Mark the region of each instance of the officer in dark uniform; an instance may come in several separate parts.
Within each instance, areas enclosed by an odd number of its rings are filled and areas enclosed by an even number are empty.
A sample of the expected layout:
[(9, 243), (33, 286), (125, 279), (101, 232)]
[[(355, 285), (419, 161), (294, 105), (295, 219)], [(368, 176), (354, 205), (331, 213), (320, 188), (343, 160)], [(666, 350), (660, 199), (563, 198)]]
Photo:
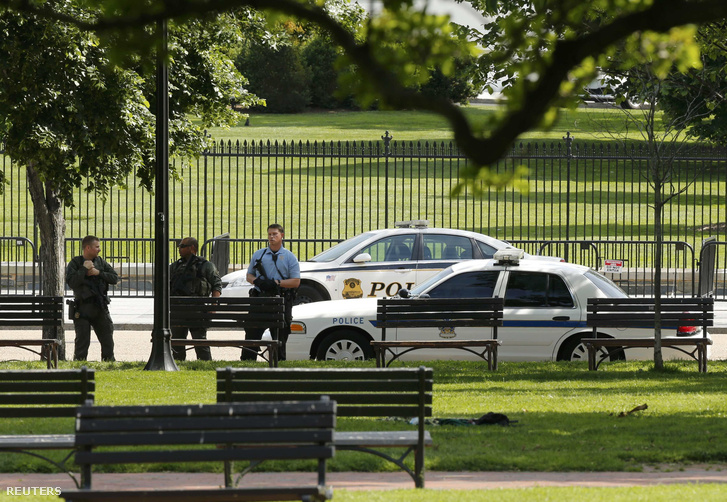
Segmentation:
[(74, 293), (74, 301), (71, 308), (76, 336), (75, 341), (74, 360), (86, 361), (90, 344), (90, 331), (92, 326), (101, 346), (101, 357), (103, 361), (114, 361), (114, 343), (113, 338), (114, 326), (108, 310), (108, 285), (118, 283), (118, 274), (100, 255), (100, 242), (97, 237), (89, 235), (82, 240), (82, 255), (73, 258), (68, 265), (66, 271), (66, 282)]
[[(196, 238), (188, 237), (182, 240), (178, 246), (180, 258), (170, 265), (169, 277), (170, 281), (170, 296), (188, 296), (217, 297), (221, 296), (222, 284), (221, 279), (215, 265), (204, 258), (197, 256), (198, 248), (198, 242)], [(186, 339), (189, 331), (193, 339), (206, 339), (206, 328), (192, 328), (176, 327), (171, 329), (173, 339)], [(198, 360), (211, 360), (211, 354), (210, 347), (196, 346), (195, 350)], [(173, 346), (173, 357), (178, 360), (186, 360), (186, 348), (182, 346)]]
[[(292, 321), (292, 308), (296, 290), (300, 284), (300, 268), (296, 256), (290, 251), (283, 247), (284, 230), (280, 224), (271, 224), (268, 228), (268, 247), (258, 250), (253, 255), (248, 270), (246, 280), (255, 286), (250, 292), (250, 296), (283, 296), (285, 303), (285, 316), (286, 328), (277, 329), (279, 345), (279, 360), (286, 360), (286, 344), (290, 331), (290, 325)], [(261, 340), (264, 329), (247, 329), (246, 334), (246, 340)], [(256, 360), (256, 353), (242, 349), (241, 360)]]

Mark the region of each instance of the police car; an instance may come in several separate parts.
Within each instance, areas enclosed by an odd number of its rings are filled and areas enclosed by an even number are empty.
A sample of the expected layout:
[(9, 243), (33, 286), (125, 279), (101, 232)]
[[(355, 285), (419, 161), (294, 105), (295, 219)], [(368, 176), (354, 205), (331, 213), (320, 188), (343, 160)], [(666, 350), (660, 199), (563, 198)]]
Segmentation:
[[(440, 228), (429, 228), (426, 220), (398, 222), (396, 228), (365, 232), (336, 245), (308, 260), (300, 263), (301, 284), (297, 292), (296, 304), (309, 303), (327, 300), (372, 298), (395, 295), (402, 288), (411, 289), (450, 265), (464, 260), (492, 258), (496, 251), (512, 247), (507, 242), (474, 232)], [(222, 296), (247, 296), (252, 286), (246, 280), (246, 268), (222, 277), (223, 286)], [(561, 261), (559, 258), (532, 256), (537, 259)]]
[[(508, 361), (587, 360), (587, 353), (580, 339), (594, 335), (591, 328), (585, 326), (587, 298), (625, 298), (627, 294), (609, 279), (588, 267), (555, 261), (521, 260), (521, 250), (499, 250), (495, 260), (474, 260), (458, 263), (433, 276), (411, 291), (412, 303), (419, 295), (434, 298), (454, 298), (501, 297), (505, 299), (502, 327), (498, 328), (498, 339), (503, 340), (498, 352), (498, 359)], [(321, 302), (294, 307), (292, 329), (287, 345), (287, 359), (358, 360), (373, 358), (375, 353), (368, 342), (381, 339), (381, 330), (376, 328), (376, 299)], [(387, 340), (425, 340), (490, 338), (489, 328), (433, 328), (387, 329)], [(414, 352), (404, 358), (470, 359), (475, 357), (462, 350), (438, 349)], [(599, 329), (599, 336), (620, 337), (652, 337), (653, 329)], [(641, 353), (635, 350), (629, 352), (628, 357), (648, 358), (654, 355), (645, 350)], [(683, 330), (691, 336), (701, 336), (701, 330)], [(668, 330), (664, 330), (663, 336), (675, 336)]]

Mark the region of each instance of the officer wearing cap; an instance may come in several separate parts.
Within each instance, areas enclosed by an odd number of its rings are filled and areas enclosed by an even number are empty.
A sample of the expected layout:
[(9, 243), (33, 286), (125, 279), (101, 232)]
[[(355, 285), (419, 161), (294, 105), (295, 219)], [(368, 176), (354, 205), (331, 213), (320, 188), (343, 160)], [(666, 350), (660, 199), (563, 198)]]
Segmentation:
[[(292, 320), (292, 308), (296, 290), (300, 284), (300, 269), (298, 261), (295, 255), (283, 247), (284, 230), (282, 226), (276, 223), (268, 226), (268, 247), (256, 251), (253, 255), (248, 269), (246, 279), (255, 286), (250, 292), (250, 296), (282, 296), (285, 300), (285, 316), (286, 328), (277, 329), (279, 345), (279, 360), (286, 360), (286, 344), (290, 331), (290, 324)], [(246, 340), (261, 340), (264, 329), (248, 329), (246, 333)], [(242, 349), (241, 360), (256, 360), (256, 352)]]
[[(197, 256), (198, 248), (198, 240), (192, 237), (186, 237), (179, 243), (178, 248), (180, 258), (170, 265), (169, 275), (170, 287), (170, 296), (183, 296), (220, 297), (222, 288), (221, 279), (215, 265), (201, 257)], [(207, 330), (203, 328), (176, 327), (171, 329), (173, 339), (186, 339), (189, 331), (193, 339), (206, 339)], [(198, 360), (211, 360), (211, 352), (209, 347), (201, 346), (196, 346), (195, 350)], [(173, 357), (178, 360), (186, 360), (186, 348), (182, 346), (172, 346)]]

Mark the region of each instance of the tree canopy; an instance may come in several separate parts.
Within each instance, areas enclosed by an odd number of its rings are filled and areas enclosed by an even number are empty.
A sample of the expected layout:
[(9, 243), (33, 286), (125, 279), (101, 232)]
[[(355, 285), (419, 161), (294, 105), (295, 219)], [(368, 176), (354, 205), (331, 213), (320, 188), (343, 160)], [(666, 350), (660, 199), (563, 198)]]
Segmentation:
[(174, 2), (123, 0), (85, 0), (84, 5), (99, 6), (99, 14), (91, 19), (52, 9), (49, 1), (0, 0), (0, 6), (41, 15), (99, 33), (104, 38), (122, 37), (127, 47), (141, 47), (133, 42), (146, 27), (161, 19), (185, 20), (246, 7), (293, 16), (317, 24), (327, 31), (361, 72), (358, 89), (362, 96), (375, 96), (388, 106), (431, 111), (447, 117), (459, 146), (476, 164), (468, 176), (476, 177), (480, 168), (500, 158), (521, 133), (552, 118), (554, 106), (568, 100), (583, 82), (594, 75), (597, 67), (607, 64), (615, 44), (624, 43), (633, 64), (647, 60), (664, 63), (655, 66), (666, 72), (673, 65), (684, 71), (699, 62), (699, 48), (694, 39), (696, 25), (727, 19), (727, 3), (722, 0), (556, 0), (473, 0), (473, 5), (493, 20), (481, 34), (480, 40), (496, 72), (500, 63), (519, 76), (507, 90), (508, 101), (501, 117), (488, 131), (475, 129), (457, 106), (444, 99), (435, 99), (412, 90), (411, 83), (422, 77), (422, 68), (439, 67), (448, 72), (455, 57), (476, 50), (476, 44), (457, 43), (447, 36), (453, 29), (446, 16), (429, 15), (406, 0), (385, 0), (380, 11), (371, 16), (360, 35), (352, 34), (317, 2), (296, 0), (178, 0)]

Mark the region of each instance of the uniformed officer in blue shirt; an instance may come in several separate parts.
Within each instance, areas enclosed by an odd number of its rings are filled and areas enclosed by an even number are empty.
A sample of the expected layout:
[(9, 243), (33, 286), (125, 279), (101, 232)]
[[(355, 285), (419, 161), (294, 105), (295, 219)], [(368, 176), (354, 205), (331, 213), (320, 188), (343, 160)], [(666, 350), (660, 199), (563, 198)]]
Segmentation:
[[(286, 344), (290, 331), (290, 324), (292, 320), (292, 308), (296, 290), (300, 284), (300, 268), (296, 256), (290, 251), (283, 247), (284, 230), (282, 226), (276, 223), (268, 226), (268, 246), (255, 252), (251, 259), (246, 278), (254, 287), (250, 292), (250, 296), (282, 296), (285, 300), (285, 315), (286, 327), (278, 330), (279, 352), (279, 360), (286, 360)], [(260, 340), (265, 329), (248, 329), (246, 333), (246, 340)], [(256, 353), (242, 349), (241, 360), (256, 360)]]

